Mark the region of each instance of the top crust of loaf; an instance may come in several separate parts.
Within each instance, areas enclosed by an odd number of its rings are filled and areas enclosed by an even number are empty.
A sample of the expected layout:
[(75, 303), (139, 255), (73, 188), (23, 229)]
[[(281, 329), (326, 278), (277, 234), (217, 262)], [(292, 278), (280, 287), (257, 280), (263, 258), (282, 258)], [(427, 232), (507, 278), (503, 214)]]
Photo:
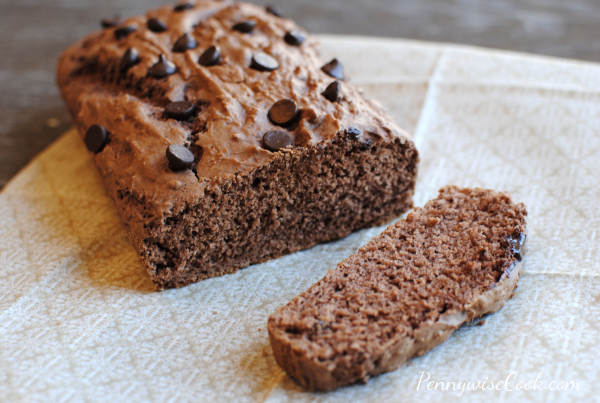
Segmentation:
[[(59, 60), (58, 83), (76, 124), (82, 134), (92, 125), (100, 124), (110, 132), (109, 144), (94, 158), (114, 199), (119, 191), (133, 192), (137, 198), (160, 209), (169, 209), (173, 202), (172, 192), (164, 189), (177, 188), (177, 201), (193, 200), (205, 191), (219, 185), (222, 180), (245, 174), (276, 159), (277, 154), (264, 147), (263, 136), (271, 130), (286, 130), (293, 139), (292, 153), (296, 148), (313, 147), (328, 142), (351, 127), (357, 129), (358, 140), (367, 144), (396, 141), (410, 142), (410, 136), (395, 125), (378, 103), (365, 99), (361, 91), (346, 80), (342, 80), (339, 102), (332, 102), (321, 94), (335, 79), (321, 69), (325, 62), (319, 59), (317, 42), (292, 21), (269, 13), (257, 5), (225, 1), (197, 0), (191, 8), (177, 11), (171, 5), (152, 11), (143, 16), (129, 18), (120, 26), (93, 33), (67, 50)], [(171, 172), (165, 154), (166, 147), (173, 144), (184, 145), (193, 151), (202, 150), (193, 171)], [(283, 128), (272, 123), (267, 114), (274, 103), (285, 98), (294, 100), (300, 110), (299, 120), (290, 128)], [(198, 105), (194, 117), (181, 123), (165, 116), (165, 105), (178, 101), (189, 101)], [(280, 67), (270, 72), (251, 68), (252, 57), (260, 52), (277, 59)], [(158, 79), (149, 74), (150, 68), (159, 61), (160, 54), (177, 68), (174, 74)], [(219, 46), (223, 59), (220, 64), (206, 67), (199, 64), (199, 58), (210, 46)], [(173, 51), (174, 44), (186, 33), (197, 41), (197, 47), (181, 52)], [(121, 62), (128, 48), (138, 50), (139, 60), (125, 71), (121, 70)], [(302, 32), (307, 38), (299, 47), (284, 41), (285, 33), (296, 30)], [(147, 28), (149, 18), (158, 18), (169, 28), (159, 34)], [(253, 20), (257, 24), (250, 34), (233, 29), (234, 24)], [(123, 27), (136, 29), (124, 38), (117, 38), (115, 31)]]
[(525, 252), (526, 224), (527, 213), (524, 205), (512, 203), (510, 195), (489, 190), (446, 187), (441, 190), (438, 198), (411, 212), (405, 220), (397, 222), (331, 271), (319, 282), (269, 317), (269, 334), (277, 362), (293, 377), (309, 389), (329, 390), (394, 369), (413, 356), (422, 354), (443, 341), (458, 327), (466, 321), (501, 308), (516, 286), (521, 268), (520, 260)]

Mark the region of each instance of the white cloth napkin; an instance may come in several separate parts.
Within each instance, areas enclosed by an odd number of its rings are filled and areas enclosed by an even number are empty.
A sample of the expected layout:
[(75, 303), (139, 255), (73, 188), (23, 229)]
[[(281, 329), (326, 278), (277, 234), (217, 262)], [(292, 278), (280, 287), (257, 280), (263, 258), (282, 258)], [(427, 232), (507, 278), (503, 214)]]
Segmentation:
[[(338, 57), (355, 83), (362, 85), (369, 97), (380, 100), (402, 127), (414, 133), (421, 160), (415, 203), (421, 206), (446, 184), (511, 191), (515, 200), (526, 204), (529, 212), (529, 252), (524, 261), (524, 273), (516, 294), (500, 312), (487, 317), (484, 326), (465, 326), (432, 351), (396, 371), (372, 379), (368, 384), (352, 386), (328, 393), (308, 393), (298, 386), (274, 363), (265, 326), (269, 314), (309, 287), (384, 228), (361, 231), (343, 239), (177, 290), (156, 293), (128, 240), (127, 234), (79, 137), (71, 130), (42, 153), (0, 193), (0, 401), (22, 402), (179, 402), (310, 401), (323, 402), (372, 401), (423, 402), (454, 401), (597, 401), (600, 391), (600, 65), (467, 47), (375, 38), (322, 36), (323, 59)], [(462, 382), (486, 382), (484, 389), (470, 390)], [(571, 382), (575, 390), (549, 390), (554, 387)], [(515, 390), (521, 383), (535, 389)]]

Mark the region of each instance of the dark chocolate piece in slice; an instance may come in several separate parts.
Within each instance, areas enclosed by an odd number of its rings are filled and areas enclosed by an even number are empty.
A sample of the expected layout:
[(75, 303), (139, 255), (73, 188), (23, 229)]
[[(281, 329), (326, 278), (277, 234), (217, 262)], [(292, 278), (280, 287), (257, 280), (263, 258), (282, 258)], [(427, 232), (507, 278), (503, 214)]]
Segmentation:
[(193, 165), (195, 158), (193, 154), (189, 149), (184, 146), (180, 145), (169, 145), (166, 150), (166, 154), (169, 164), (170, 169), (174, 171), (178, 171), (188, 169), (190, 169)]
[(106, 145), (108, 140), (108, 133), (104, 127), (97, 124), (93, 124), (87, 131), (84, 138), (84, 142), (89, 151), (94, 153), (98, 153), (102, 151)]
[(367, 150), (371, 148), (373, 144), (373, 142), (371, 139), (367, 138), (368, 139), (365, 139), (360, 143), (359, 148), (362, 150)]
[(345, 132), (346, 135), (349, 139), (354, 140), (358, 139), (359, 135), (360, 137), (361, 132), (360, 130), (354, 127), (349, 127)]
[(342, 64), (336, 59), (333, 59), (332, 61), (326, 64), (322, 67), (322, 71), (323, 71), (329, 75), (339, 80), (344, 80), (344, 75), (343, 68)]
[(447, 187), (441, 190), (439, 197), (412, 211), (406, 218), (392, 225), (328, 273), (323, 279), (270, 316), (268, 323), (269, 336), (275, 359), (288, 374), (309, 390), (330, 390), (356, 382), (366, 382), (372, 376), (394, 370), (411, 358), (422, 355), (444, 341), (464, 323), (502, 308), (517, 286), (521, 265), (506, 240), (516, 234), (525, 234), (527, 212), (524, 205), (513, 203), (509, 194), (490, 190)]
[(520, 262), (526, 252), (526, 235), (517, 232), (510, 237), (508, 237), (507, 241), (509, 245), (512, 249), (514, 254), (514, 257)]

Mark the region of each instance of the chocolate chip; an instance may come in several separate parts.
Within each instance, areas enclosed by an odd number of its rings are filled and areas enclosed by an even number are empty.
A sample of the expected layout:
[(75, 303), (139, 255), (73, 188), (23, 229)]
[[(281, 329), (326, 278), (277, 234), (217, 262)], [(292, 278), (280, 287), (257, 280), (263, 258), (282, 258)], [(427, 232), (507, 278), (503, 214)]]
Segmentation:
[(206, 50), (199, 58), (198, 63), (203, 66), (208, 67), (216, 65), (222, 62), (221, 52), (219, 47), (215, 46), (212, 46)]
[(285, 42), (291, 45), (295, 46), (299, 46), (304, 42), (305, 38), (305, 36), (298, 30), (293, 30), (288, 32), (287, 32), (284, 37)]
[(177, 40), (173, 47), (173, 52), (179, 52), (179, 53), (187, 51), (187, 50), (196, 48), (198, 46), (197, 42), (193, 36), (188, 33), (185, 33), (184, 35)]
[(336, 80), (329, 84), (328, 86), (322, 94), (323, 96), (331, 102), (337, 102), (339, 97), (339, 94), (341, 90), (341, 84), (340, 82)]
[(181, 3), (175, 6), (173, 10), (176, 12), (180, 12), (183, 11), (188, 10), (194, 7), (194, 4), (191, 2), (183, 2), (185, 3)]
[(169, 166), (171, 170), (176, 171), (188, 169), (192, 167), (195, 159), (193, 154), (190, 150), (185, 147), (181, 145), (169, 145), (166, 150), (166, 155), (169, 162)]
[(523, 258), (522, 250), (524, 243), (525, 245), (526, 237), (524, 234), (517, 233), (512, 236), (508, 238), (508, 243), (514, 256), (518, 262), (521, 262)]
[(284, 100), (277, 101), (270, 109), (268, 114), (269, 118), (274, 124), (285, 127), (291, 123), (298, 114), (298, 108), (296, 102), (291, 99), (282, 99)]
[(361, 133), (360, 130), (354, 127), (349, 127), (351, 128), (346, 129), (345, 133), (348, 138), (352, 140), (357, 140)]
[(513, 252), (521, 250), (520, 249), (520, 244), (518, 239), (516, 238), (518, 237), (508, 237), (507, 240), (508, 243)]
[(332, 61), (326, 64), (322, 67), (322, 71), (323, 71), (329, 75), (340, 80), (343, 80), (344, 78), (343, 66), (342, 65), (337, 59), (333, 59)]
[(113, 18), (107, 18), (102, 20), (100, 25), (104, 28), (110, 28), (115, 27), (120, 25), (124, 22), (122, 18), (120, 16), (116, 16)]
[(518, 262), (521, 262), (522, 260), (522, 256), (520, 252), (520, 251), (518, 252), (514, 252), (514, 257), (516, 258)]
[(233, 30), (238, 31), (244, 33), (249, 33), (253, 31), (257, 23), (253, 20), (247, 20), (249, 21), (240, 22), (235, 24), (232, 28)]
[(150, 18), (147, 22), (147, 26), (152, 32), (159, 33), (165, 32), (168, 28), (165, 23), (160, 20), (156, 18)]
[(124, 54), (121, 60), (119, 68), (120, 72), (126, 72), (130, 68), (137, 64), (141, 61), (138, 52), (135, 48), (129, 48)]
[(265, 148), (271, 151), (275, 152), (279, 150), (287, 147), (293, 144), (293, 140), (290, 134), (286, 132), (282, 131), (269, 131), (263, 136), (263, 141)]
[(100, 125), (94, 124), (87, 131), (85, 135), (84, 142), (89, 151), (96, 153), (101, 152), (104, 148), (108, 140), (108, 133), (104, 127)]
[(195, 104), (191, 102), (183, 101), (178, 102), (172, 102), (166, 106), (164, 111), (166, 115), (170, 118), (178, 120), (186, 120), (192, 116), (196, 108)]
[(163, 78), (175, 73), (176, 72), (176, 68), (174, 64), (165, 59), (165, 57), (161, 54), (159, 57), (159, 61), (150, 68), (149, 71), (150, 76), (157, 78)]
[(276, 59), (271, 56), (264, 53), (255, 53), (252, 57), (250, 68), (260, 71), (271, 71), (275, 70), (279, 67), (279, 63)]
[(137, 28), (133, 26), (125, 26), (120, 28), (119, 28), (114, 31), (114, 35), (117, 40), (120, 40), (125, 38), (135, 31), (137, 30)]
[(283, 14), (280, 8), (274, 5), (269, 5), (266, 7), (266, 11), (271, 14), (279, 17), (283, 17)]
[(374, 142), (370, 139), (366, 139), (360, 144), (360, 148), (363, 150), (367, 150), (371, 148), (373, 143)]

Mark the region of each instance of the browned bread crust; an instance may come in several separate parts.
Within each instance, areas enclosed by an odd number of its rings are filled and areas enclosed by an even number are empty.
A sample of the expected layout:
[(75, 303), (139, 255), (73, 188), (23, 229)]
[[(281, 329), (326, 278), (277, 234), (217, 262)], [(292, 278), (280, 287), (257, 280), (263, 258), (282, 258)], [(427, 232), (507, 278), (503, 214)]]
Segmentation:
[[(198, 280), (234, 272), (238, 269), (346, 235), (352, 231), (383, 223), (411, 208), (418, 156), (410, 136), (397, 127), (377, 103), (365, 99), (359, 89), (343, 79), (339, 63), (327, 64), (318, 57), (317, 42), (294, 23), (254, 5), (224, 1), (199, 0), (182, 7), (167, 6), (94, 33), (70, 48), (60, 58), (57, 82), (82, 137), (92, 126), (94, 138), (87, 142), (108, 191), (128, 229), (132, 242), (158, 289), (180, 287)], [(293, 100), (274, 110), (275, 102)], [(184, 101), (186, 108), (172, 104)]]
[(394, 370), (412, 357), (423, 354), (444, 341), (462, 324), (484, 314), (498, 311), (512, 295), (519, 279), (522, 257), (526, 251), (526, 210), (524, 205), (512, 203), (510, 195), (489, 190), (446, 187), (441, 190), (438, 198), (411, 212), (406, 219), (394, 224), (331, 271), (319, 282), (270, 316), (268, 328), (272, 348), (278, 364), (303, 386), (311, 390), (329, 390), (359, 381), (365, 382), (372, 376)]

